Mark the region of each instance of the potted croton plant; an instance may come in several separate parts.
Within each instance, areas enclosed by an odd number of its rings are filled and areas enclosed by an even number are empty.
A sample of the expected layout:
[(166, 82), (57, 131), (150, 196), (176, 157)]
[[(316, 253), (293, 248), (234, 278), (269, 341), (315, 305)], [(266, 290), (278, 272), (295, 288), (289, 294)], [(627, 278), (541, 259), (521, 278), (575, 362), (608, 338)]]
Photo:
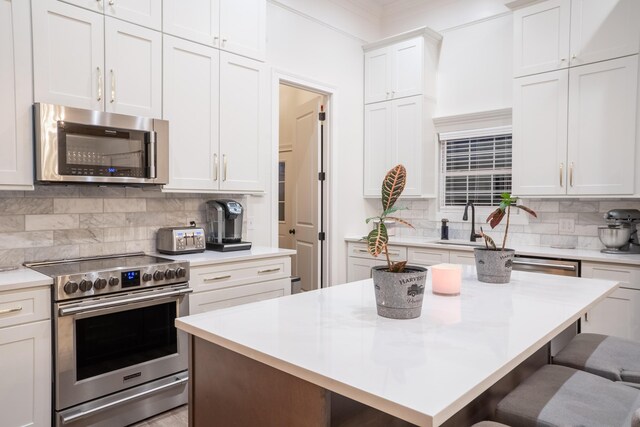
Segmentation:
[(374, 229), (367, 235), (368, 251), (372, 256), (377, 257), (384, 252), (387, 264), (383, 266), (373, 267), (372, 271), (378, 315), (389, 318), (398, 319), (408, 319), (420, 317), (427, 273), (427, 268), (415, 266), (408, 266), (406, 261), (392, 262), (389, 256), (388, 247), (389, 236), (384, 221), (393, 220), (397, 223), (412, 227), (411, 223), (392, 215), (403, 208), (393, 206), (404, 189), (406, 181), (406, 168), (402, 165), (398, 165), (387, 172), (382, 185), (382, 213), (378, 216), (367, 218), (366, 223), (376, 219)]
[(512, 197), (510, 193), (502, 193), (500, 206), (490, 214), (487, 221), (493, 230), (506, 216), (506, 223), (501, 248), (497, 248), (495, 241), (481, 230), (480, 235), (484, 238), (485, 244), (485, 248), (475, 248), (474, 251), (478, 281), (490, 283), (509, 283), (512, 269), (512, 265), (515, 252), (513, 249), (505, 248), (509, 229), (510, 213), (512, 207), (522, 210), (535, 217), (538, 215), (531, 209), (518, 203), (518, 197)]

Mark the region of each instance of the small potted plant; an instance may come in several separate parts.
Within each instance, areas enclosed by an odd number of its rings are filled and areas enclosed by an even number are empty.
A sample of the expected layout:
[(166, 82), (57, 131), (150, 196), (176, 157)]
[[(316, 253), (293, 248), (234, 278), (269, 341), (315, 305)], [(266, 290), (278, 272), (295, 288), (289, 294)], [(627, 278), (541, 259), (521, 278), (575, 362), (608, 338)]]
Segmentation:
[(391, 215), (402, 209), (394, 206), (404, 189), (406, 181), (406, 168), (402, 165), (397, 165), (386, 173), (382, 186), (382, 213), (378, 216), (367, 218), (366, 223), (376, 219), (374, 229), (367, 235), (368, 251), (372, 256), (377, 257), (384, 252), (387, 264), (383, 266), (373, 267), (372, 271), (378, 315), (389, 318), (398, 319), (409, 319), (419, 317), (421, 313), (427, 271), (425, 267), (408, 266), (406, 261), (392, 262), (389, 256), (388, 249), (389, 236), (384, 221), (393, 220), (398, 224), (402, 224), (414, 228), (409, 222)]
[(511, 274), (514, 254), (516, 250), (505, 248), (509, 229), (510, 213), (512, 207), (522, 210), (535, 217), (538, 215), (531, 209), (525, 206), (517, 204), (518, 198), (512, 197), (510, 193), (502, 193), (500, 206), (488, 216), (487, 221), (493, 230), (506, 216), (506, 224), (501, 248), (498, 249), (493, 239), (484, 233), (481, 228), (480, 235), (484, 238), (485, 244), (485, 248), (475, 248), (474, 252), (476, 264), (477, 276), (479, 281), (489, 283), (509, 283)]

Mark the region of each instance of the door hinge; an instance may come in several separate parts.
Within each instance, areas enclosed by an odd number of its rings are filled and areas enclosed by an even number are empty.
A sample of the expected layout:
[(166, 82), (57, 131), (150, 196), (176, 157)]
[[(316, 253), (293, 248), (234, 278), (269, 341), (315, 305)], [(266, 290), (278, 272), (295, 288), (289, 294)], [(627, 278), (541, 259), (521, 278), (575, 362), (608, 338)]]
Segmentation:
[(325, 107), (323, 106), (321, 106), (321, 111), (319, 113), (319, 121), (324, 122), (326, 118), (326, 114), (323, 108)]
[(319, 232), (318, 236), (318, 240), (320, 241), (324, 241), (325, 239), (325, 232)]
[(318, 180), (321, 181), (325, 181), (326, 179), (326, 173), (324, 172), (319, 172), (318, 175)]

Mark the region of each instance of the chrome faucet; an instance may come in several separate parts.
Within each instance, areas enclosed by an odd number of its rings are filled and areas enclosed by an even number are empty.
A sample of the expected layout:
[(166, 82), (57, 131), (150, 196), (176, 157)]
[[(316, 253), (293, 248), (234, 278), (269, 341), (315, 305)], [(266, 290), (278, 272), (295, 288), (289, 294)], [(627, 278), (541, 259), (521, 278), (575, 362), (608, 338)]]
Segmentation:
[(463, 221), (467, 221), (468, 219), (468, 211), (469, 205), (471, 208), (472, 215), (471, 226), (470, 241), (475, 243), (476, 239), (476, 238), (481, 237), (481, 235), (475, 232), (475, 208), (473, 202), (469, 201), (465, 206), (464, 212), (463, 215)]

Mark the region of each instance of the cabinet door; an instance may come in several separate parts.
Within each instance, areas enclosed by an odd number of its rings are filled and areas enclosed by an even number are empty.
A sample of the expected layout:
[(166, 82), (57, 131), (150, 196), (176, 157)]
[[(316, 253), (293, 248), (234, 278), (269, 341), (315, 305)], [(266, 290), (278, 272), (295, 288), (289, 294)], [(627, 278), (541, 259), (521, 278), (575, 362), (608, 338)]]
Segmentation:
[(387, 171), (392, 167), (391, 152), (392, 126), (392, 102), (382, 102), (373, 104), (365, 105), (365, 113), (364, 122), (365, 126), (364, 133), (364, 196), (377, 197), (381, 197), (381, 185)]
[(151, 28), (157, 30), (161, 30), (162, 22), (162, 0), (101, 0), (95, 2), (104, 2), (104, 14), (139, 25)]
[(189, 298), (189, 312), (191, 315), (234, 306), (270, 299), (276, 298), (291, 294), (291, 278), (249, 284), (241, 286), (231, 287), (213, 291), (193, 293)]
[[(103, 0), (57, 0), (67, 3), (93, 11), (99, 13), (103, 13), (104, 9), (104, 5), (105, 1)], [(36, 0), (41, 1), (43, 0)]]
[(513, 167), (513, 193), (519, 196), (536, 195), (556, 195), (565, 194), (567, 185), (566, 172), (568, 97), (568, 70), (561, 70), (520, 78), (514, 79), (513, 106)]
[(33, 98), (32, 85), (30, 3), (26, 1), (16, 1), (0, 0), (0, 59), (0, 90), (0, 116), (2, 120), (0, 127), (0, 152), (0, 189), (9, 189), (13, 186), (33, 186), (32, 102)]
[(615, 336), (640, 342), (640, 291), (633, 289), (619, 288), (602, 301), (596, 306), (582, 317), (581, 326), (581, 332), (596, 333)]
[(220, 0), (220, 48), (227, 51), (240, 55), (264, 61), (266, 52), (266, 0)]
[(347, 274), (347, 282), (350, 283), (356, 281), (363, 280), (372, 278), (371, 271), (372, 267), (386, 265), (386, 262), (381, 260), (367, 259), (358, 258), (352, 257), (348, 257)]
[(266, 66), (262, 63), (221, 51), (220, 62), (220, 120), (221, 190), (248, 191), (260, 191), (264, 189), (263, 168), (264, 160), (269, 154), (268, 145), (269, 137), (268, 124), (265, 113), (268, 109), (266, 73)]
[[(392, 101), (392, 125), (391, 154), (392, 166), (396, 164), (403, 164), (407, 170), (407, 180), (405, 188), (403, 192), (403, 196), (421, 196), (422, 186), (422, 151), (423, 145), (422, 122), (422, 113), (423, 97), (419, 95), (413, 97), (402, 99)], [(384, 176), (383, 174), (379, 179), (380, 184)]]
[(390, 99), (391, 95), (391, 51), (386, 47), (370, 51), (365, 53), (364, 57), (365, 77), (365, 104), (383, 101)]
[(473, 252), (465, 251), (450, 251), (450, 263), (454, 264), (469, 265), (475, 265), (475, 257)]
[(569, 77), (569, 106), (568, 151), (569, 181), (568, 194), (585, 195), (613, 195), (634, 194), (636, 135), (638, 62), (638, 55), (572, 68)]
[(214, 190), (218, 188), (219, 169), (218, 164), (218, 127), (219, 73), (219, 54), (218, 50), (169, 36), (163, 37), (163, 71), (163, 117), (170, 122), (170, 173), (169, 182), (165, 189), (188, 190)]
[(106, 111), (139, 116), (162, 118), (162, 83), (161, 79), (162, 61), (162, 40), (161, 33), (115, 19), (106, 16), (105, 21), (105, 69), (107, 78), (105, 83), (106, 95)]
[(519, 77), (568, 67), (569, 61), (569, 32), (571, 5), (570, 0), (550, 0), (514, 11), (514, 76)]
[(213, 47), (218, 47), (219, 35), (219, 0), (189, 0), (189, 7), (184, 7), (184, 0), (163, 0), (163, 32), (169, 34)]
[(442, 250), (426, 248), (409, 248), (407, 260), (410, 265), (429, 266), (442, 263), (448, 263), (450, 259), (450, 254), (448, 250)]
[(49, 320), (0, 329), (0, 374), (3, 384), (0, 388), (0, 408), (3, 426), (49, 426), (51, 422), (51, 324)]
[(391, 83), (391, 98), (395, 99), (423, 94), (424, 70), (423, 62), (424, 60), (424, 41), (423, 37), (418, 37), (395, 44), (389, 47), (392, 56), (390, 81)]
[(571, 65), (581, 65), (639, 53), (640, 47), (640, 2), (636, 0), (573, 0), (571, 4)]
[(72, 107), (96, 110), (103, 110), (104, 92), (104, 19), (103, 15), (60, 2), (52, 1), (33, 1), (33, 22), (34, 94), (35, 102), (58, 104)]

